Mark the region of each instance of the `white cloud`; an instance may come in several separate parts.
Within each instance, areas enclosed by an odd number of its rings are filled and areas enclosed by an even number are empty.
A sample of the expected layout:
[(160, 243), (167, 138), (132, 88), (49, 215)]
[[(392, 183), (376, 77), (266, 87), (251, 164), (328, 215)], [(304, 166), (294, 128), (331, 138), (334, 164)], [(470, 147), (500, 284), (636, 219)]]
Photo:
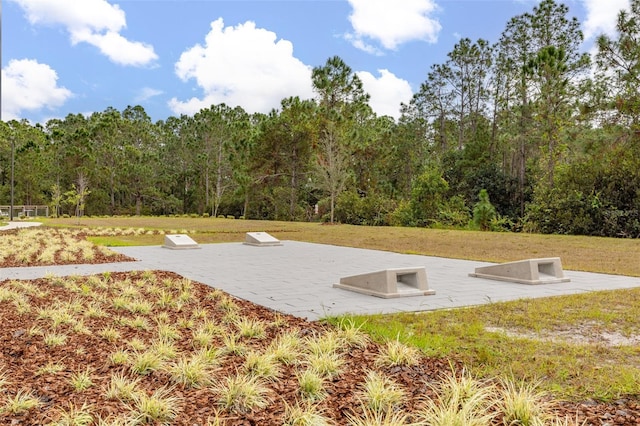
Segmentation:
[(73, 95), (70, 90), (57, 85), (57, 73), (46, 64), (42, 64), (30, 59), (11, 60), (6, 67), (2, 69), (2, 119), (6, 121), (20, 118), (21, 113), (26, 110), (38, 110), (45, 107), (51, 109), (60, 106)]
[(175, 114), (193, 114), (214, 104), (224, 103), (232, 107), (241, 106), (248, 112), (267, 112), (274, 108), (278, 108), (282, 99), (291, 96), (299, 96), (304, 99), (312, 98), (311, 68), (293, 56), (293, 44), (286, 40), (277, 40), (276, 34), (265, 29), (257, 28), (253, 22), (248, 21), (233, 27), (224, 27), (223, 19), (219, 18), (211, 23), (211, 31), (206, 35), (204, 44), (197, 44), (184, 52), (175, 66), (176, 75), (183, 81), (193, 79), (203, 91), (203, 98), (195, 97), (185, 101), (172, 98), (168, 105)]
[(583, 25), (583, 30), (586, 40), (596, 37), (602, 33), (609, 35), (614, 35), (616, 30), (617, 16), (622, 9), (630, 10), (630, 0), (583, 0), (584, 5), (586, 12), (586, 16)]
[(164, 93), (162, 90), (155, 89), (147, 87), (144, 87), (139, 91), (134, 100), (134, 102), (139, 103), (141, 103), (148, 100), (153, 97), (158, 96)]
[(124, 11), (117, 5), (113, 5), (104, 0), (11, 0), (17, 3), (23, 8), (30, 23), (34, 25), (63, 25), (69, 33), (72, 44), (84, 42), (96, 47), (113, 62), (121, 65), (142, 66), (153, 62), (158, 58), (152, 46), (140, 42), (130, 41), (119, 33), (126, 27), (126, 20)]
[(399, 78), (392, 73), (385, 69), (381, 69), (379, 78), (366, 71), (361, 71), (356, 73), (363, 83), (363, 89), (370, 95), (370, 99), (369, 103), (372, 109), (379, 115), (387, 115), (392, 117), (397, 120), (400, 115), (400, 104), (409, 102), (413, 94), (410, 84), (405, 80)]
[(385, 0), (348, 0), (353, 9), (352, 13), (349, 18), (355, 33), (347, 35), (347, 39), (356, 47), (369, 52), (374, 48), (363, 39), (370, 39), (381, 44), (386, 49), (395, 50), (398, 45), (411, 41), (418, 40), (435, 43), (441, 28), (440, 23), (430, 15), (438, 9), (434, 0), (407, 0), (392, 2)]

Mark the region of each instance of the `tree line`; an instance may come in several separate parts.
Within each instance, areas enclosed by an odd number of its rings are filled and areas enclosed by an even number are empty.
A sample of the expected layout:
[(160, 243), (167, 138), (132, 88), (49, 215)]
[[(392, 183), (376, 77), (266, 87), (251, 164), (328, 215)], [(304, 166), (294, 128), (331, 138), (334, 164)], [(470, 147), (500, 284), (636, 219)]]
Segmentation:
[(474, 227), (486, 229), (640, 238), (640, 0), (632, 0), (630, 10), (619, 12), (615, 36), (600, 35), (594, 59), (580, 50), (583, 38), (578, 19), (570, 17), (568, 7), (553, 0), (543, 0), (529, 12), (510, 18), (497, 44), (464, 38), (455, 44), (443, 64), (434, 64), (410, 102), (402, 105), (399, 120), (373, 113), (360, 79), (340, 57), (333, 57), (311, 71), (315, 99), (286, 98), (269, 114), (249, 114), (241, 108), (215, 104), (191, 116), (170, 117), (154, 124), (141, 106), (130, 106), (122, 111), (111, 108), (85, 116), (80, 113), (34, 125), (25, 120), (0, 122), (0, 203), (8, 204), (10, 193), (11, 146), (15, 147), (15, 198), (19, 204), (49, 204), (56, 214), (122, 215), (129, 214), (224, 216), (281, 220), (322, 220), (371, 225)]

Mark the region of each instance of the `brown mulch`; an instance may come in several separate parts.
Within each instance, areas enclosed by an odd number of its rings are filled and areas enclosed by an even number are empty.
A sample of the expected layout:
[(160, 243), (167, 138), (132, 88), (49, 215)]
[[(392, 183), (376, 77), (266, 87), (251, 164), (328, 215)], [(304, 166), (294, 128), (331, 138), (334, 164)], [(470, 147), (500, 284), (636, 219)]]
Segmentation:
[[(38, 254), (34, 253), (28, 261), (21, 261), (17, 259), (15, 255), (6, 258), (0, 257), (0, 267), (30, 267), (39, 266), (60, 265), (79, 264), (88, 263), (97, 264), (135, 261), (135, 259), (116, 252), (110, 251), (104, 252), (94, 245), (93, 252), (93, 259), (87, 261), (81, 258), (81, 254), (77, 253), (77, 258), (64, 258), (62, 255), (62, 250), (56, 251), (54, 262), (43, 262), (38, 259)], [(65, 236), (55, 229), (45, 228), (50, 232), (49, 239), (58, 239), (63, 243)], [(0, 238), (4, 235), (14, 235), (20, 232), (24, 228), (15, 229), (0, 231)], [(34, 241), (34, 244), (39, 244), (42, 249), (51, 241), (41, 241)], [(82, 234), (77, 234), (75, 238), (79, 240), (85, 240), (86, 236)], [(25, 228), (32, 231), (35, 228)]]

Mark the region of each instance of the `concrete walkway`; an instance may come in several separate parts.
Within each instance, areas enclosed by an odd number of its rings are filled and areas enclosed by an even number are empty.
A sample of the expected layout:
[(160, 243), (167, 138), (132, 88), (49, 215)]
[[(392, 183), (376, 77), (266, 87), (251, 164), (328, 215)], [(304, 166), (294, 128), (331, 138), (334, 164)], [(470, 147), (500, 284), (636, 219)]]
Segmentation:
[[(604, 290), (640, 287), (640, 278), (570, 271), (565, 271), (565, 276), (572, 280), (566, 283), (531, 285), (509, 283), (469, 277), (476, 267), (490, 265), (489, 263), (432, 257), (291, 241), (284, 241), (282, 246), (258, 247), (237, 243), (203, 244), (199, 249), (185, 250), (172, 250), (156, 246), (134, 247), (116, 247), (111, 249), (139, 260), (134, 262), (94, 265), (79, 265), (0, 269), (0, 280), (7, 278), (33, 279), (51, 273), (57, 275), (85, 275), (109, 271), (148, 270), (169, 270), (191, 279), (223, 290), (233, 295), (276, 310), (312, 320), (326, 316), (348, 313), (388, 313), (402, 311), (419, 311), (461, 307), (515, 299), (544, 297)], [(436, 291), (435, 295), (389, 299), (382, 299), (332, 287), (341, 277), (399, 267), (426, 267), (429, 287)]]
[(20, 228), (29, 227), (33, 227), (42, 225), (42, 223), (38, 222), (28, 222), (8, 221), (8, 225), (2, 226), (0, 226), (0, 230), (4, 230)]

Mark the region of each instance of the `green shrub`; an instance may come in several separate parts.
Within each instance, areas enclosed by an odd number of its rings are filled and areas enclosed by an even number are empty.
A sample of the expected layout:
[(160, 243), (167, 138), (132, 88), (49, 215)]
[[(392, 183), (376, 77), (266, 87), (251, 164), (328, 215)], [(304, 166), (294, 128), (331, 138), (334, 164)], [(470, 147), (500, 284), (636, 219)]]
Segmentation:
[(491, 229), (491, 222), (496, 219), (497, 214), (496, 210), (489, 200), (489, 196), (486, 189), (481, 189), (478, 195), (479, 200), (474, 207), (473, 212), (473, 224), (481, 230), (486, 231)]

